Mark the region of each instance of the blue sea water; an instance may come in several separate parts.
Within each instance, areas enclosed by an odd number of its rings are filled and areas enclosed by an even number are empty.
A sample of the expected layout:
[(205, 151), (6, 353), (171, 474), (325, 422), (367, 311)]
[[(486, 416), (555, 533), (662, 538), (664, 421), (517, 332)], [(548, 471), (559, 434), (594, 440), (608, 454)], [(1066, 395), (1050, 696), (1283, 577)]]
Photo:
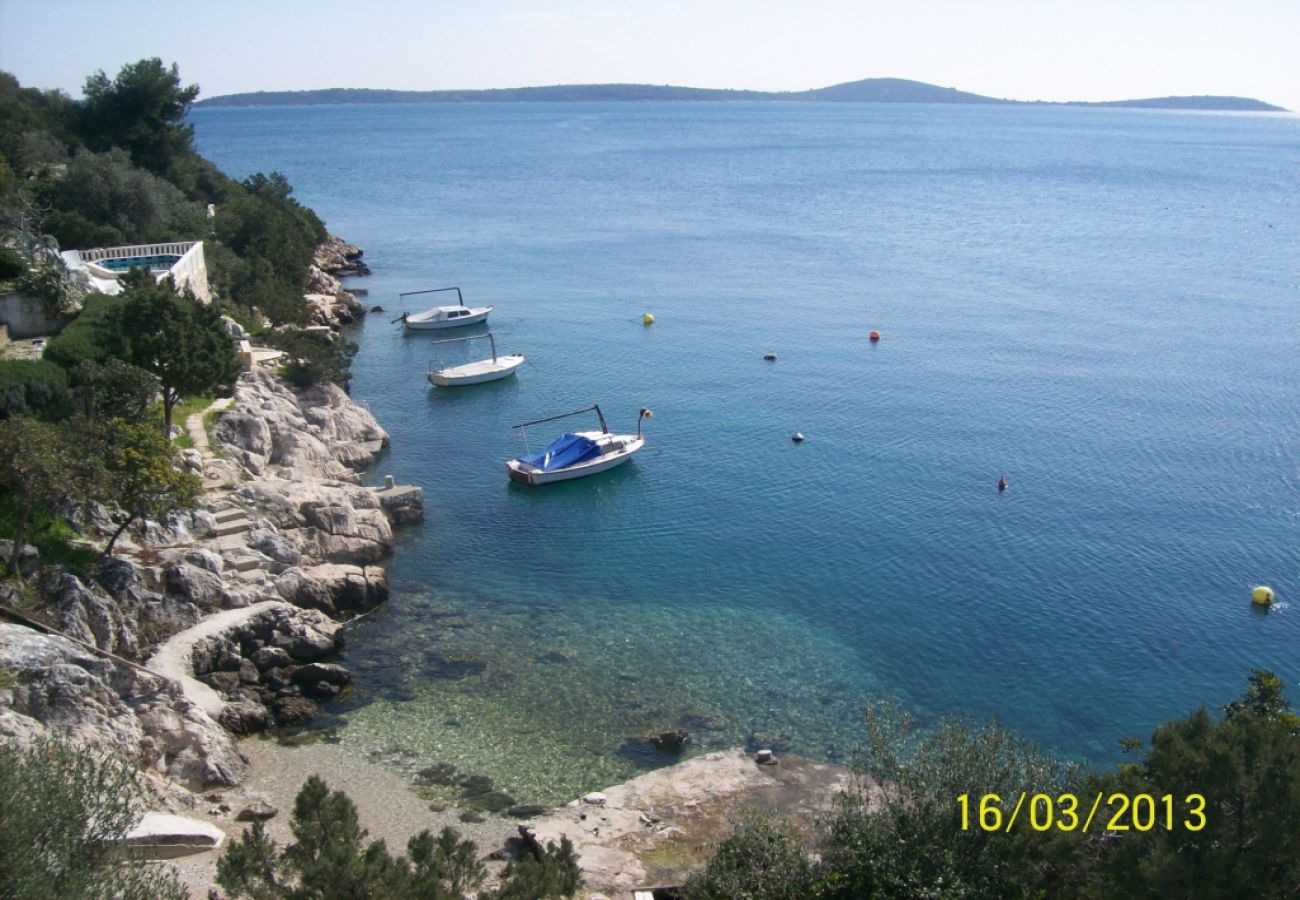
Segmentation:
[[(1300, 118), (1119, 110), (834, 104), (578, 104), (414, 105), (194, 110), (198, 148), (232, 175), (281, 170), (333, 231), (362, 246), (375, 275), (352, 282), (385, 308), (360, 327), (353, 390), (393, 436), (376, 473), (424, 486), (427, 521), (403, 534), (390, 568), (392, 602), (354, 631), (347, 655), (358, 685), (328, 727), (343, 745), (411, 767), (436, 760), (486, 775), (520, 801), (561, 801), (664, 761), (638, 739), (648, 731), (685, 723), (700, 750), (749, 742), (835, 759), (852, 758), (866, 701), (890, 696), (921, 716), (992, 716), (1050, 748), (1103, 766), (1115, 762), (1119, 738), (1240, 693), (1252, 666), (1300, 677)], [(524, 451), (510, 425), (599, 402), (615, 430), (633, 428), (638, 406), (653, 407), (646, 449), (624, 468), (593, 478), (535, 490), (508, 484), (502, 462)], [(528, 355), (517, 379), (455, 391), (428, 387), (429, 336), (406, 336), (392, 323), (400, 292), (459, 284), (470, 306), (490, 302), (498, 350)], [(1252, 584), (1271, 583), (1282, 602), (1265, 614), (1248, 602)], [(564, 428), (529, 432), (534, 450)]]

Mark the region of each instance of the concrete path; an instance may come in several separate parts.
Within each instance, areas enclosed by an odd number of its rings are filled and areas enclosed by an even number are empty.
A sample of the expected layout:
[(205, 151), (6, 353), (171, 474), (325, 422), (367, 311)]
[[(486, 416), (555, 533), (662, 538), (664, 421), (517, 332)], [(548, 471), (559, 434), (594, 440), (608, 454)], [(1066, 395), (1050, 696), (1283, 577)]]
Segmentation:
[[(230, 408), (234, 403), (234, 397), (217, 399), (203, 410), (187, 417), (185, 421), (185, 430), (203, 459), (205, 472), (208, 470), (208, 463), (216, 457), (211, 447), (204, 423), (205, 416), (211, 412), (220, 412)], [(204, 476), (204, 490), (215, 490), (232, 484), (234, 480), (227, 476), (216, 478)]]
[(193, 673), (192, 654), (194, 645), (201, 640), (215, 636), (238, 626), (268, 610), (279, 607), (292, 608), (291, 604), (280, 601), (270, 600), (253, 604), (247, 607), (226, 610), (210, 615), (191, 627), (173, 636), (158, 647), (146, 664), (147, 669), (180, 684), (186, 697), (200, 707), (215, 720), (219, 716), (226, 703), (215, 690), (195, 678)]

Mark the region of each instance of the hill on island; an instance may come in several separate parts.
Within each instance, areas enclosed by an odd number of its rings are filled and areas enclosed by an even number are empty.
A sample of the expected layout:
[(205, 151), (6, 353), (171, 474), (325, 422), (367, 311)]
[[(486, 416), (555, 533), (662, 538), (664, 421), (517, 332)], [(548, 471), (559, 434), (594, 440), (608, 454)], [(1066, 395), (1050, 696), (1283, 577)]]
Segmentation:
[[(771, 92), (748, 90), (696, 88), (666, 85), (618, 84), (560, 85), (498, 89), (419, 91), (340, 88), (297, 91), (264, 91), (223, 95), (197, 101), (196, 107), (223, 107), (453, 102), (696, 101), (738, 101), (916, 103), (1026, 105), (1047, 105), (1045, 101), (1022, 101), (991, 97), (906, 79), (873, 78), (799, 92)], [(1247, 111), (1286, 111), (1281, 107), (1251, 98), (1224, 96), (1173, 96), (1167, 97), (1101, 102), (1068, 101), (1051, 105), (1132, 107), (1136, 108)]]

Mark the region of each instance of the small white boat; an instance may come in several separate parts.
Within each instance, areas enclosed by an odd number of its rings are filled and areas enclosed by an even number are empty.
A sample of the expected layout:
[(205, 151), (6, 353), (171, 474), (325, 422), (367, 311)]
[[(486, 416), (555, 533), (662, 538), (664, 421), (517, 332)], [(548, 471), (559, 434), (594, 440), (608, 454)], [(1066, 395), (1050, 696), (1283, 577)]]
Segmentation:
[(545, 449), (505, 462), (507, 473), (511, 480), (522, 484), (537, 485), (583, 477), (613, 468), (625, 462), (644, 446), (645, 441), (641, 434), (641, 420), (654, 417), (652, 411), (646, 407), (639, 410), (636, 434), (611, 434), (598, 405), (576, 411), (516, 425), (517, 429), (595, 410), (601, 425), (600, 431), (567, 432), (554, 440)]
[(456, 291), (459, 305), (453, 306), (435, 306), (419, 312), (403, 312), (394, 322), (401, 321), (405, 328), (412, 330), (433, 330), (464, 326), (485, 321), (489, 313), (493, 310), (492, 306), (470, 308), (465, 306), (459, 286), (444, 288), (407, 292), (399, 294), (399, 301), (404, 302), (405, 297), (447, 291)]
[(435, 368), (435, 363), (430, 361), (427, 376), (429, 382), (437, 386), (448, 387), (488, 382), (510, 376), (526, 359), (520, 354), (497, 355), (493, 334), (489, 331), (485, 334), (467, 337), (433, 341), (433, 345), (441, 345), (467, 342), (484, 338), (488, 339), (491, 346), (492, 358), (449, 367)]

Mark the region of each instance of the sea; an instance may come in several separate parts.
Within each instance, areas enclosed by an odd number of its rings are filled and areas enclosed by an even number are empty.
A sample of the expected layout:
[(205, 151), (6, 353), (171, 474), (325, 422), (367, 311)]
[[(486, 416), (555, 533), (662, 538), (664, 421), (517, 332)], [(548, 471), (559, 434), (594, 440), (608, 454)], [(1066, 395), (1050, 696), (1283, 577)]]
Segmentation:
[[(852, 764), (863, 748), (865, 709), (890, 700), (926, 726), (948, 715), (1001, 723), (1058, 755), (1105, 769), (1120, 759), (1120, 738), (1147, 738), (1159, 723), (1240, 696), (1253, 667), (1276, 670), (1300, 701), (1300, 117), (1034, 106), (700, 102), (399, 104), (193, 110), (198, 149), (234, 177), (279, 170), (333, 232), (362, 247), (373, 275), (347, 281), (375, 311), (357, 328), (351, 392), (391, 434), (391, 446), (367, 478), (422, 486), (426, 520), (399, 533), (387, 605), (350, 629), (345, 658), (356, 684), (307, 735), (411, 773), (433, 766), (484, 777), (519, 803), (558, 803), (676, 760), (646, 738), (669, 728), (690, 731), (687, 755), (740, 745)], [(634, 430), (639, 407), (650, 407), (646, 447), (628, 464), (598, 476), (537, 489), (509, 483), (503, 463), (569, 430), (596, 427), (594, 413), (518, 431), (513, 425), (595, 404), (615, 431)], [(434, 347), (431, 334), (407, 334), (391, 319), (432, 301), (403, 293), (453, 286), (471, 306), (488, 304), (498, 350), (528, 359), (510, 380), (449, 390), (427, 384), (428, 367), (486, 357), (484, 341)], [(1250, 603), (1254, 585), (1272, 585), (1279, 600), (1267, 611)]]

